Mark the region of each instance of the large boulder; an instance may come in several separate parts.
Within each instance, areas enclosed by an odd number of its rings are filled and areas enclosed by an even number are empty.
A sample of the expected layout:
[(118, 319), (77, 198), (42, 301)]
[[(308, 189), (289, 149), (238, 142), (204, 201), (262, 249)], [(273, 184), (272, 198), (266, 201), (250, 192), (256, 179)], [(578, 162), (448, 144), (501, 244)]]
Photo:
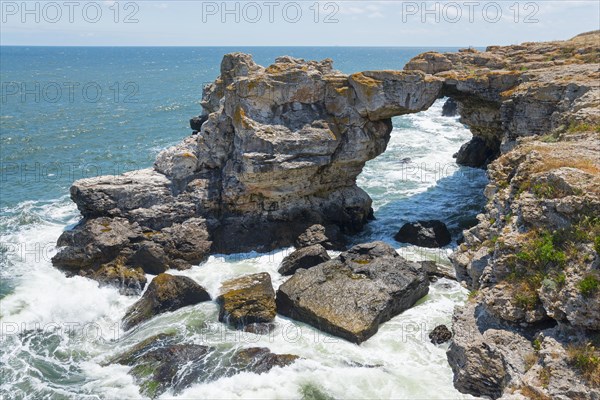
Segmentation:
[(126, 311), (122, 324), (123, 329), (127, 330), (149, 319), (158, 314), (179, 309), (179, 308), (210, 300), (210, 296), (204, 288), (188, 277), (182, 276), (178, 276), (162, 273), (153, 279), (143, 296)]
[(265, 272), (244, 276), (223, 282), (220, 289), (220, 293), (216, 300), (219, 306), (219, 321), (224, 322), (239, 328), (249, 324), (271, 322), (276, 316), (275, 293), (272, 286), (270, 275)]
[(355, 343), (362, 343), (377, 332), (379, 325), (414, 305), (416, 301), (428, 294), (429, 286), (427, 275), (418, 264), (407, 261), (398, 255), (392, 247), (382, 242), (357, 245), (337, 258), (308, 269), (300, 269), (290, 279), (280, 286), (277, 292), (277, 309), (279, 313), (309, 324), (328, 333), (344, 338)]
[(284, 258), (278, 272), (283, 275), (293, 275), (298, 269), (302, 268), (307, 269), (331, 259), (324, 247), (320, 243), (306, 247), (300, 248)]
[(415, 245), (423, 247), (434, 248), (446, 246), (451, 242), (451, 235), (445, 224), (440, 221), (434, 220), (427, 220), (408, 223), (402, 226), (398, 233), (394, 237), (396, 241)]

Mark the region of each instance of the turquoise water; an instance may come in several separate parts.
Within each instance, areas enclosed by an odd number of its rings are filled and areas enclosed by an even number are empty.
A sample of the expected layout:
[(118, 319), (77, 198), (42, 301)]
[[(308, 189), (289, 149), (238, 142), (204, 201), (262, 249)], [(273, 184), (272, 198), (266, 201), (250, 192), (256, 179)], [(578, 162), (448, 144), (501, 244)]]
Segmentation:
[[(310, 59), (333, 58), (335, 68), (347, 73), (371, 69), (401, 69), (409, 59), (429, 48), (78, 48), (0, 47), (0, 63), (2, 90), (0, 121), (0, 317), (2, 326), (0, 395), (13, 399), (118, 399), (139, 397), (138, 389), (124, 367), (102, 364), (110, 356), (151, 335), (174, 329), (184, 341), (200, 342), (206, 339), (197, 328), (204, 324), (218, 325), (216, 306), (210, 302), (153, 318), (134, 333), (123, 334), (115, 328), (127, 307), (135, 301), (83, 278), (67, 278), (50, 265), (58, 235), (80, 218), (67, 194), (74, 179), (102, 174), (112, 174), (150, 166), (159, 151), (189, 135), (188, 118), (200, 113), (201, 86), (217, 77), (222, 55), (235, 50), (252, 53), (256, 61), (264, 66), (283, 54)], [(252, 344), (299, 355), (304, 359), (291, 366), (261, 375), (242, 374), (209, 383), (197, 384), (176, 396), (184, 398), (300, 398), (317, 390), (335, 398), (467, 398), (452, 388), (452, 376), (443, 347), (435, 347), (425, 339), (429, 328), (439, 323), (449, 323), (453, 307), (465, 300), (466, 292), (456, 283), (440, 280), (419, 305), (384, 324), (374, 337), (360, 347), (322, 334), (308, 326), (278, 317), (274, 338), (256, 337)], [(396, 119), (387, 152), (367, 164), (357, 183), (373, 197), (376, 218), (355, 241), (387, 240), (408, 258), (446, 260), (451, 247), (436, 252), (395, 243), (391, 237), (405, 221), (420, 218), (443, 218), (455, 233), (483, 208), (484, 200), (481, 192), (487, 181), (483, 171), (457, 167), (451, 156), (472, 134), (455, 118), (441, 117), (441, 99), (425, 112)], [(284, 281), (275, 271), (289, 248), (262, 255), (253, 253), (223, 257), (218, 255), (182, 274), (189, 275), (215, 295), (222, 281), (242, 274), (263, 271), (271, 273), (275, 287)], [(214, 331), (209, 338), (225, 348), (249, 346), (230, 335), (218, 336)], [(306, 333), (299, 340), (291, 341), (282, 334), (289, 325)], [(412, 334), (404, 335), (409, 326)]]

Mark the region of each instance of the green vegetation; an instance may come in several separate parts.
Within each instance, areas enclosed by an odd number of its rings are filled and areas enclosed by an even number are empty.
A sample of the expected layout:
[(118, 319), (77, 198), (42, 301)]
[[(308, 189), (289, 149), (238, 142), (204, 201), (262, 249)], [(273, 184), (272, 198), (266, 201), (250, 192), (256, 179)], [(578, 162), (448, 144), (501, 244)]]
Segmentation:
[(573, 122), (571, 123), (570, 123), (567, 129), (568, 134), (569, 133), (574, 133), (591, 132), (600, 133), (600, 124), (595, 124), (581, 123)]
[(569, 360), (570, 364), (579, 370), (584, 378), (594, 387), (600, 387), (600, 354), (592, 343), (588, 343), (584, 345), (571, 346), (568, 350)]
[(555, 187), (550, 184), (546, 182), (538, 184), (535, 184), (532, 189), (533, 193), (539, 198), (554, 198), (558, 197), (558, 192)]
[(533, 340), (532, 345), (535, 351), (538, 352), (541, 350), (541, 344), (540, 340), (536, 338), (536, 339)]
[(471, 300), (472, 300), (477, 296), (478, 292), (477, 290), (473, 290), (468, 293), (468, 299)]
[[(566, 274), (563, 270), (568, 260), (579, 265), (584, 265), (593, 259), (585, 245), (591, 243), (596, 247), (597, 239), (600, 234), (600, 218), (594, 217), (582, 217), (578, 222), (567, 228), (551, 232), (543, 230), (530, 232), (523, 236), (522, 245), (520, 249), (508, 263), (510, 270), (507, 280), (512, 283), (515, 288), (513, 298), (514, 304), (527, 310), (534, 309), (539, 303), (538, 291), (542, 286), (548, 290), (558, 290), (566, 284)], [(596, 273), (589, 273), (577, 285), (579, 290), (586, 298), (600, 291), (600, 276)]]
[(594, 240), (594, 249), (597, 254), (600, 255), (600, 235), (597, 235)]
[(566, 260), (566, 256), (564, 252), (556, 248), (556, 236), (548, 232), (544, 232), (537, 238), (525, 244), (524, 249), (517, 254), (517, 258), (527, 264), (535, 268), (543, 268), (551, 264), (558, 266), (562, 266)]
[(587, 274), (578, 284), (578, 288), (584, 297), (588, 297), (592, 295), (597, 292), (600, 286), (600, 280), (596, 276), (592, 274)]

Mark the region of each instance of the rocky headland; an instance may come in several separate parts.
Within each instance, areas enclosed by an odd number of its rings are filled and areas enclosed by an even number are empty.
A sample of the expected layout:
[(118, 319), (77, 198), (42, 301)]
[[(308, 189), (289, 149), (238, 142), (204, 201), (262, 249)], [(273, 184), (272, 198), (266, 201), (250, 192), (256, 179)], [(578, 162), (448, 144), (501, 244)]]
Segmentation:
[[(600, 159), (600, 32), (591, 32), (566, 41), (489, 47), (485, 52), (467, 48), (455, 53), (424, 53), (414, 58), (400, 71), (367, 71), (347, 75), (334, 70), (331, 59), (318, 62), (281, 57), (268, 67), (257, 65), (248, 54), (235, 53), (224, 56), (219, 78), (203, 90), (203, 114), (191, 121), (195, 134), (159, 154), (152, 169), (76, 181), (70, 192), (84, 219), (58, 239), (60, 250), (52, 262), (68, 274), (86, 276), (119, 287), (124, 294), (137, 294), (146, 286), (146, 274), (162, 274), (130, 311), (129, 328), (157, 313), (209, 299), (203, 288), (163, 273), (169, 269), (186, 269), (203, 261), (212, 253), (231, 253), (252, 250), (265, 251), (295, 243), (298, 249), (286, 261), (279, 272), (292, 275), (275, 293), (269, 276), (251, 276), (224, 283), (219, 299), (222, 320), (236, 327), (272, 321), (276, 311), (360, 344), (376, 332), (378, 325), (414, 304), (429, 291), (426, 266), (408, 262), (382, 242), (355, 246), (331, 261), (326, 249), (343, 249), (343, 238), (357, 232), (373, 217), (370, 197), (355, 183), (366, 162), (384, 152), (391, 134), (391, 117), (426, 110), (438, 97), (450, 97), (445, 113), (457, 112), (474, 136), (456, 155), (458, 164), (487, 169), (491, 181), (485, 191), (489, 201), (476, 226), (464, 232), (464, 240), (452, 257), (458, 280), (471, 289), (468, 303), (455, 310), (451, 335), (444, 331), (439, 341), (452, 337), (448, 355), (458, 391), (491, 398), (600, 399), (600, 391)], [(181, 364), (210, 353), (207, 347), (182, 348), (169, 343), (165, 353)], [(143, 352), (135, 358), (154, 365), (162, 354)], [(267, 360), (277, 356), (264, 349), (252, 350)], [(187, 293), (185, 299), (177, 299), (178, 292)]]

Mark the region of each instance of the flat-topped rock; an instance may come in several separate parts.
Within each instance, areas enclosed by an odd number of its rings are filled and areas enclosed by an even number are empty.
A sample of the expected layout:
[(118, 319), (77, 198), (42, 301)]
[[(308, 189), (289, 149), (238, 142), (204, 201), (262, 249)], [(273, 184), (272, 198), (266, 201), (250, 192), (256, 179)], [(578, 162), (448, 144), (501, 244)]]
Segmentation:
[(219, 321), (227, 323), (235, 327), (240, 328), (250, 324), (271, 322), (276, 316), (275, 293), (272, 286), (270, 275), (267, 272), (255, 274), (247, 275), (229, 280), (222, 283), (219, 295), (216, 300), (219, 305)]
[(300, 269), (277, 290), (277, 309), (279, 313), (309, 324), (323, 331), (356, 343), (365, 341), (377, 332), (379, 325), (411, 307), (418, 300), (428, 293), (429, 281), (426, 274), (417, 264), (406, 261), (396, 253), (394, 249), (382, 242), (375, 242), (356, 246), (333, 260), (322, 263), (309, 269)]

